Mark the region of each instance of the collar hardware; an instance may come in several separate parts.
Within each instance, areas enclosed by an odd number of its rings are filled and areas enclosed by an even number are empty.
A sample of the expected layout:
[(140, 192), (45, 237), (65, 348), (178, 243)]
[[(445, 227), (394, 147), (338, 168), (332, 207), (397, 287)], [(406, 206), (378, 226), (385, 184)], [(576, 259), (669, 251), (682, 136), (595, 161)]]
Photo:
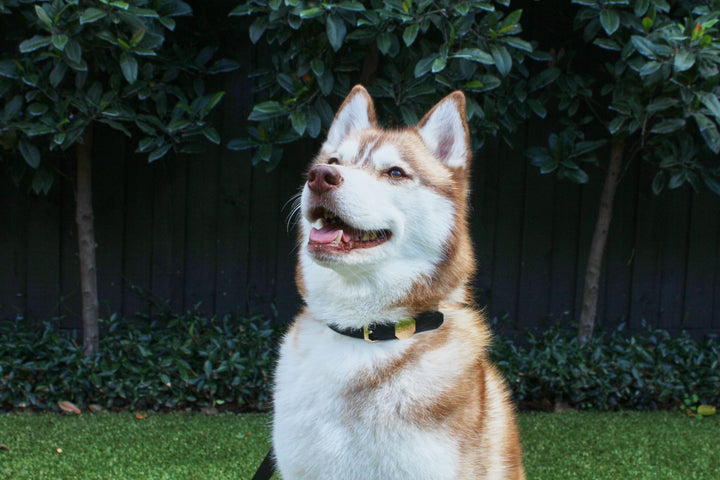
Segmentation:
[(390, 340), (405, 340), (410, 338), (415, 334), (436, 329), (442, 325), (444, 320), (444, 316), (442, 312), (436, 311), (425, 311), (413, 317), (409, 317), (394, 324), (380, 324), (372, 322), (365, 325), (361, 328), (342, 328), (332, 324), (327, 324), (328, 327), (337, 333), (354, 338), (362, 339), (369, 343), (375, 343), (379, 341)]

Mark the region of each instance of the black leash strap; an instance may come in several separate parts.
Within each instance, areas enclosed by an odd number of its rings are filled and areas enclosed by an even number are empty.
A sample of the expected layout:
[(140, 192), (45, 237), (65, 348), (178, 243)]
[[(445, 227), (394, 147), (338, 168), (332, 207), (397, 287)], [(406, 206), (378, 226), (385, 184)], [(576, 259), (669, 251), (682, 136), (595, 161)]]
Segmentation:
[(271, 448), (259, 467), (255, 474), (252, 478), (252, 480), (270, 480), (275, 471), (274, 452), (272, 448)]

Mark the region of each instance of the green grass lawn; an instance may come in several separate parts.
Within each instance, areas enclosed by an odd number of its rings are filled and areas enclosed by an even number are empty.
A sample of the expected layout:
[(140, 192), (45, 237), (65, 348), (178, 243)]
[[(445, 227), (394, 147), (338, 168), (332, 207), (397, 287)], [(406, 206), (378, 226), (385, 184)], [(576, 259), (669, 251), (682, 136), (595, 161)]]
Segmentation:
[[(0, 480), (159, 479), (249, 479), (269, 448), (268, 434), (269, 418), (264, 415), (151, 414), (142, 420), (129, 413), (65, 416), (56, 414), (0, 415)], [(720, 480), (720, 455), (718, 448), (720, 437), (720, 421), (717, 416), (697, 421), (679, 413), (662, 412), (648, 413), (603, 413), (523, 414), (520, 418), (528, 479), (579, 479)]]

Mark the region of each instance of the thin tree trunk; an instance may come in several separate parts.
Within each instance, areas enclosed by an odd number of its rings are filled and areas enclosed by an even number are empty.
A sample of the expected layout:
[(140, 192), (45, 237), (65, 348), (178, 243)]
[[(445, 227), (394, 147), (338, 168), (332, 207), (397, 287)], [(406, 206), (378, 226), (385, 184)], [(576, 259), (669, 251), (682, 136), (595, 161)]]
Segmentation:
[(577, 338), (579, 344), (583, 345), (592, 335), (596, 317), (599, 285), (605, 248), (613, 211), (613, 203), (621, 171), (623, 160), (624, 140), (613, 140), (611, 147), (610, 161), (601, 196), (599, 209), (586, 269), (582, 308)]
[(94, 218), (92, 204), (92, 148), (93, 136), (92, 125), (88, 125), (84, 132), (82, 140), (76, 147), (77, 171), (76, 210), (76, 221), (78, 228), (78, 237), (81, 291), (82, 297), (83, 345), (83, 354), (87, 357), (91, 357), (98, 353), (99, 347), (98, 314), (99, 306), (97, 288), (94, 224)]

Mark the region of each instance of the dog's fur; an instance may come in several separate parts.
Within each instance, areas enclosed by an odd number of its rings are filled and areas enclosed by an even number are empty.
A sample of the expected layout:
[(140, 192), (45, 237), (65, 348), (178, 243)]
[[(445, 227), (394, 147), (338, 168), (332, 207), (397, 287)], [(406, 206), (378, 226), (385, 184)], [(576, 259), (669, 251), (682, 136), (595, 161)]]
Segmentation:
[[(283, 341), (275, 379), (273, 441), (278, 466), (283, 480), (363, 480), (524, 479), (518, 435), (506, 387), (487, 357), (490, 335), (481, 313), (469, 307), (468, 283), (475, 267), (467, 222), (470, 149), (464, 94), (456, 91), (442, 100), (413, 128), (391, 131), (378, 128), (372, 100), (364, 88), (356, 86), (339, 109), (320, 152), (314, 161), (301, 196), (300, 248), (297, 283), (306, 303)], [(441, 310), (446, 322), (436, 330), (419, 333), (409, 339), (370, 343), (336, 333), (326, 325), (355, 329), (371, 322), (391, 324), (426, 310)], [(320, 236), (324, 222), (317, 218), (329, 211), (338, 216), (349, 233), (331, 242)], [(363, 232), (378, 232), (376, 236), (359, 238)]]

